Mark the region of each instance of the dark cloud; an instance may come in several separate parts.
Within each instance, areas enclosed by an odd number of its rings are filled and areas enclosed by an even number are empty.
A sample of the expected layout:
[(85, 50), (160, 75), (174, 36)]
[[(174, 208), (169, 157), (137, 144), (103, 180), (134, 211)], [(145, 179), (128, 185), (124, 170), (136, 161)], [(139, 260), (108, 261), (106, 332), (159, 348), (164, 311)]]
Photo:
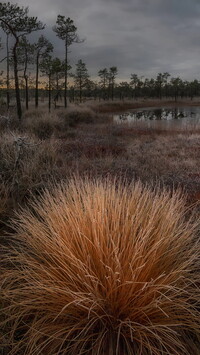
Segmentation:
[(200, 0), (194, 0), (105, 0), (26, 0), (18, 0), (19, 5), (29, 6), (30, 15), (36, 15), (47, 24), (45, 35), (53, 42), (55, 49), (55, 55), (62, 57), (64, 53), (64, 45), (51, 29), (56, 21), (57, 14), (61, 14), (72, 18), (77, 26), (80, 37), (86, 38), (85, 43), (71, 46), (70, 62), (74, 65), (80, 58), (85, 61), (89, 70), (93, 76), (97, 75), (98, 70), (105, 67), (118, 66), (120, 80), (128, 79), (131, 73), (148, 76), (154, 76), (159, 72), (167, 71), (174, 75), (178, 75), (190, 79), (200, 76), (199, 72), (200, 43), (199, 39), (200, 29)]

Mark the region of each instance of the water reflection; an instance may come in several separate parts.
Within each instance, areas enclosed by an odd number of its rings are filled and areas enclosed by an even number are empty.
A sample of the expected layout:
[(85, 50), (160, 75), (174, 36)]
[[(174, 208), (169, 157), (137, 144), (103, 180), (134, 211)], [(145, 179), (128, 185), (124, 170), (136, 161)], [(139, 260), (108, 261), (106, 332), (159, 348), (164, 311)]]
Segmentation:
[(146, 109), (132, 110), (132, 111), (116, 115), (114, 115), (114, 121), (119, 122), (128, 121), (126, 122), (141, 121), (163, 121), (180, 120), (185, 122), (187, 121), (191, 121), (191, 118), (197, 122), (200, 122), (200, 107), (190, 107), (192, 108), (186, 107), (188, 108), (152, 108)]

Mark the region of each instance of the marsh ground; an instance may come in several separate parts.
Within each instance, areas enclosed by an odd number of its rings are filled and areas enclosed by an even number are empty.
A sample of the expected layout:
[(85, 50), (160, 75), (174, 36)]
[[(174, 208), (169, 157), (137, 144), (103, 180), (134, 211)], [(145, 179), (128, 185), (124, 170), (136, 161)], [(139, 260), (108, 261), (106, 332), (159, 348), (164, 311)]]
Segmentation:
[[(190, 125), (178, 128), (166, 128), (158, 123), (150, 127), (144, 122), (128, 124), (128, 123), (117, 124), (113, 122), (111, 113), (126, 110), (131, 108), (170, 105), (175, 105), (171, 102), (142, 101), (135, 103), (128, 102), (100, 103), (92, 103), (80, 105), (71, 105), (67, 110), (61, 109), (54, 110), (49, 114), (46, 109), (42, 107), (38, 110), (32, 109), (24, 113), (23, 122), (19, 124), (14, 113), (11, 112), (9, 123), (4, 117), (0, 118), (0, 222), (1, 240), (4, 245), (6, 241), (6, 233), (12, 225), (9, 221), (13, 216), (16, 210), (41, 193), (43, 189), (61, 181), (68, 180), (72, 175), (98, 177), (113, 177), (117, 179), (126, 178), (129, 182), (140, 180), (144, 183), (154, 186), (158, 184), (173, 189), (182, 189), (186, 195), (188, 204), (197, 206), (200, 199), (200, 125)], [(186, 102), (180, 102), (176, 104), (186, 106)], [(193, 105), (200, 105), (194, 100)]]
[[(13, 113), (9, 123), (2, 117), (0, 123), (0, 182), (1, 204), (0, 209), (1, 223), (2, 227), (19, 205), (26, 203), (29, 198), (39, 192), (53, 182), (57, 182), (67, 179), (74, 174), (96, 176), (104, 176), (108, 175), (125, 178), (129, 180), (139, 180), (143, 182), (152, 184), (159, 183), (174, 188), (182, 188), (187, 195), (189, 202), (194, 202), (200, 199), (200, 125), (175, 128), (165, 128), (158, 123), (149, 128), (144, 122), (128, 124), (127, 123), (117, 124), (113, 123), (111, 112), (121, 111), (134, 107), (153, 106), (158, 105), (160, 101), (142, 101), (136, 103), (124, 102), (72, 105), (66, 110), (62, 109), (54, 110), (49, 114), (44, 107), (38, 110), (32, 109), (24, 113), (23, 122), (19, 125)], [(162, 101), (162, 105), (172, 105), (173, 103)], [(192, 104), (197, 105), (195, 100)]]

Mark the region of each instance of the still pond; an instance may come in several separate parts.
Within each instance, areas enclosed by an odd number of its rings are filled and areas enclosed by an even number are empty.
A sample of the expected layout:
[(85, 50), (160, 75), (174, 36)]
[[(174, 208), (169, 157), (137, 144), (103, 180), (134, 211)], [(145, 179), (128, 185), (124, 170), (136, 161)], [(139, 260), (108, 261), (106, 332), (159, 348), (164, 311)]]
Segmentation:
[(155, 108), (135, 109), (128, 112), (113, 115), (114, 122), (120, 123), (125, 122), (132, 123), (130, 122), (146, 121), (150, 124), (152, 122), (158, 121), (167, 122), (167, 125), (176, 124), (180, 125), (189, 124), (200, 124), (200, 107), (187, 107), (165, 108), (166, 107), (160, 108)]

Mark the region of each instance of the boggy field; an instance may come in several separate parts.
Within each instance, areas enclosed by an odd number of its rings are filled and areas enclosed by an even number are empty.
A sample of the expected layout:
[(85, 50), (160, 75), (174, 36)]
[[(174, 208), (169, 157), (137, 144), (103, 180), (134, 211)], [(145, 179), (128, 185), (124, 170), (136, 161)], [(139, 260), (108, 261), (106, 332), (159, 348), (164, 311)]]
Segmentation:
[(0, 184), (1, 258), (2, 272), (0, 278), (2, 289), (2, 306), (0, 339), (2, 344), (1, 354), (37, 354), (140, 355), (181, 354), (198, 355), (200, 340), (199, 308), (199, 241), (200, 159), (200, 125), (181, 128), (166, 128), (157, 122), (149, 128), (145, 122), (113, 124), (112, 112), (129, 108), (130, 103), (106, 103), (71, 106), (66, 110), (58, 109), (49, 113), (43, 108), (26, 112), (20, 125), (12, 112), (8, 118), (5, 113), (0, 120)]
[[(200, 199), (200, 124), (195, 126), (189, 125), (181, 129), (170, 128), (166, 129), (157, 122), (150, 128), (143, 122), (115, 124), (112, 119), (111, 111), (121, 110), (131, 107), (131, 103), (112, 103), (70, 106), (67, 111), (61, 110), (56, 110), (49, 114), (45, 109), (31, 110), (26, 112), (20, 125), (12, 112), (9, 123), (4, 117), (0, 118), (0, 194), (1, 198), (0, 217), (2, 226), (12, 214), (13, 210), (25, 203), (33, 195), (37, 194), (51, 183), (69, 179), (74, 174), (80, 176), (103, 177), (107, 176), (121, 178), (125, 178), (129, 181), (140, 181), (153, 185), (158, 184), (174, 188), (181, 188), (185, 193), (190, 204)], [(156, 106), (156, 102), (148, 102), (147, 106)], [(141, 106), (146, 104), (142, 102), (134, 105)]]

